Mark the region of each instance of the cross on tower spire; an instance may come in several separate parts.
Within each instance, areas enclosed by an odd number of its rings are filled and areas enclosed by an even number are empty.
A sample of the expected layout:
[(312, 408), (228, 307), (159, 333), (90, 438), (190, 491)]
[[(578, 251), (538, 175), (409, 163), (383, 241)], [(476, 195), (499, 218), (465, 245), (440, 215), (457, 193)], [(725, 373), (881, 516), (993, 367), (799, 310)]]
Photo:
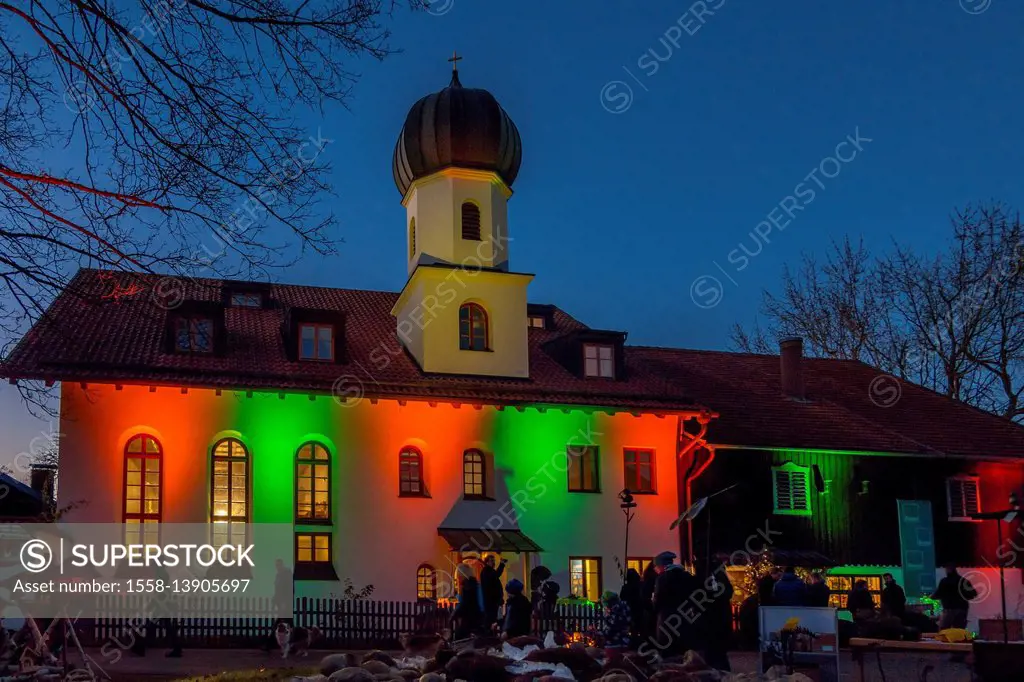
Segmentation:
[(458, 55), (457, 51), (453, 51), (452, 57), (448, 59), (448, 62), (452, 63), (452, 69), (453, 69), (451, 82), (449, 87), (461, 87), (461, 83), (458, 74), (458, 61), (464, 59)]

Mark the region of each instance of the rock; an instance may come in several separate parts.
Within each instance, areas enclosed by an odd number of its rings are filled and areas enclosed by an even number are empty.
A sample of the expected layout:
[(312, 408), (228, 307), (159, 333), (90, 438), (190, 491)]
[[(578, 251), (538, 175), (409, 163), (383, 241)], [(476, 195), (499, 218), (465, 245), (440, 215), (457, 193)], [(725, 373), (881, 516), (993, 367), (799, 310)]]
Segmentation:
[(514, 637), (507, 640), (509, 644), (518, 648), (522, 649), (529, 645), (533, 645), (539, 648), (543, 648), (544, 643), (542, 639), (532, 636), (517, 636), (519, 637)]
[(471, 680), (475, 682), (505, 682), (511, 678), (504, 668), (511, 662), (506, 659), (492, 656), (471, 650), (461, 652), (448, 662), (445, 668), (448, 680), (457, 679)]
[(374, 677), (372, 673), (360, 667), (347, 667), (336, 671), (327, 678), (331, 682), (374, 682)]
[(436, 673), (431, 672), (423, 675), (419, 678), (418, 682), (444, 682), (444, 678), (440, 675)]
[(584, 649), (588, 655), (595, 659), (603, 657), (604, 652), (596, 647), (589, 646)]
[(526, 661), (549, 663), (560, 663), (569, 668), (577, 679), (585, 682), (596, 678), (602, 673), (601, 665), (594, 659), (590, 657), (584, 649), (558, 647), (549, 649), (543, 649), (532, 651), (526, 656)]
[(635, 682), (634, 678), (629, 674), (622, 672), (609, 672), (597, 679), (601, 682)]
[(677, 670), (661, 670), (648, 678), (648, 682), (694, 682), (690, 674), (688, 673)]
[(449, 661), (453, 659), (456, 655), (454, 651), (449, 649), (445, 649), (438, 651), (434, 658), (428, 661), (423, 668), (424, 673), (443, 670)]
[(360, 667), (375, 675), (386, 675), (390, 678), (390, 673), (392, 666), (380, 660), (365, 660), (365, 658)]
[(385, 652), (378, 650), (373, 650), (366, 653), (363, 657), (361, 662), (365, 663), (369, 661), (378, 661), (386, 664), (388, 668), (397, 667), (395, 659)]
[(357, 666), (356, 657), (350, 653), (339, 653), (326, 656), (321, 660), (319, 668), (320, 673), (325, 676), (329, 676), (336, 671), (344, 668)]
[(392, 677), (407, 680), (418, 680), (422, 672), (412, 669), (401, 669), (393, 668), (391, 672)]
[(692, 671), (697, 670), (704, 670), (709, 669), (709, 667), (701, 656), (693, 650), (689, 650), (684, 654), (682, 663), (685, 668)]

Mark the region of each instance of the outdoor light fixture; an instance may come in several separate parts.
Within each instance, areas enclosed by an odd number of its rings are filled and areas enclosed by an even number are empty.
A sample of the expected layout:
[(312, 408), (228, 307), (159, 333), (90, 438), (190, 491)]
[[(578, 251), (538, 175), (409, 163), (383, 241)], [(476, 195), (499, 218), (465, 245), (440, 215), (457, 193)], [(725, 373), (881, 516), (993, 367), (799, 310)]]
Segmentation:
[[(995, 520), (997, 528), (997, 545), (1001, 550), (1003, 543), (1002, 526), (1003, 522), (1010, 522), (1017, 518), (1020, 511), (1019, 498), (1016, 492), (1010, 492), (1008, 502), (1008, 509), (972, 514), (971, 518), (979, 520)], [(998, 567), (1000, 579), (1001, 617), (1003, 626), (1004, 644), (1008, 643), (1008, 626), (1006, 612), (1005, 573), (1004, 563), (1000, 562)]]
[(635, 515), (634, 509), (638, 506), (631, 491), (627, 488), (622, 490), (618, 495), (620, 501), (620, 505), (625, 517), (625, 541), (623, 562), (623, 580), (625, 580), (625, 574), (628, 569), (628, 554), (629, 526)]

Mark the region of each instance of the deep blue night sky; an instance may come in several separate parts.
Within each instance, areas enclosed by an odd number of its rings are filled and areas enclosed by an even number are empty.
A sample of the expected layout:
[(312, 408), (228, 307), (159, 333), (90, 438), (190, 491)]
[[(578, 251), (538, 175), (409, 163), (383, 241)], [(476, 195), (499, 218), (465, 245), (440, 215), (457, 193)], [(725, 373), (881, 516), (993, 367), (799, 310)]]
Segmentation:
[[(1010, 0), (936, 0), (912, 3), (712, 0), (692, 6), (687, 2), (494, 2), (435, 0), (429, 13), (397, 13), (392, 44), (405, 51), (380, 63), (365, 61), (354, 65), (362, 76), (347, 110), (337, 105), (302, 118), (333, 141), (324, 152), (334, 165), (335, 209), (341, 219), (339, 255), (328, 259), (310, 258), (276, 277), (281, 281), (343, 287), (399, 290), (406, 279), (404, 210), (391, 178), (391, 153), (406, 113), (416, 99), (448, 84), (452, 49), (458, 49), (462, 84), (490, 90), (515, 120), (524, 140), (524, 161), (510, 206), (511, 268), (535, 274), (530, 300), (557, 304), (591, 326), (629, 331), (629, 343), (726, 349), (732, 323), (753, 321), (763, 290), (777, 287), (783, 263), (795, 263), (802, 252), (824, 255), (831, 241), (848, 235), (883, 250), (895, 239), (931, 251), (948, 235), (948, 213), (967, 202), (996, 199), (1024, 208), (1022, 111), (1024, 107), (1024, 4)], [(0, 462), (25, 448), (42, 427), (27, 420), (13, 388), (0, 388)], [(859, 130), (859, 151), (851, 144), (835, 149)]]

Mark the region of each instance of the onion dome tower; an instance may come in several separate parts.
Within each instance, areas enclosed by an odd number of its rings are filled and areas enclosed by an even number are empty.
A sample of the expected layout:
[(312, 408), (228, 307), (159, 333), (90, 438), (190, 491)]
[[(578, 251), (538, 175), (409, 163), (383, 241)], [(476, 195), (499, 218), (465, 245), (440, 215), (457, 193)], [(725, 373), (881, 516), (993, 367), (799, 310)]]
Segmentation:
[(533, 276), (509, 272), (507, 204), (522, 161), (522, 141), (514, 122), (490, 92), (461, 85), (455, 53), (450, 85), (417, 101), (409, 111), (393, 152), (393, 177), (406, 211), (408, 281), (392, 312), (398, 318), (398, 337), (425, 372), (528, 377), (526, 286)]

